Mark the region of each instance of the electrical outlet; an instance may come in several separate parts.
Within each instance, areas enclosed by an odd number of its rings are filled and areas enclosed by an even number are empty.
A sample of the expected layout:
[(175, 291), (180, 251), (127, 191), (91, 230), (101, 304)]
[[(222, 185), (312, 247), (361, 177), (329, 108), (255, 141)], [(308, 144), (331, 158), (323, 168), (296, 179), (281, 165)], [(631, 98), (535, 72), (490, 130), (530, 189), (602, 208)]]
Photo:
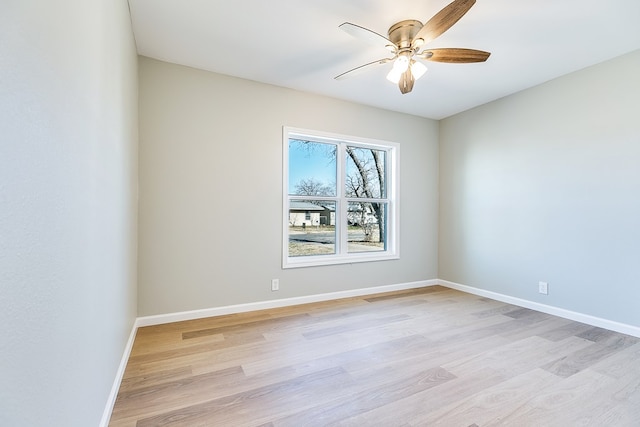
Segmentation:
[(274, 291), (278, 291), (279, 289), (279, 279), (272, 279), (271, 284), (271, 290)]
[(547, 295), (548, 293), (548, 283), (546, 282), (539, 282), (539, 293), (542, 294)]

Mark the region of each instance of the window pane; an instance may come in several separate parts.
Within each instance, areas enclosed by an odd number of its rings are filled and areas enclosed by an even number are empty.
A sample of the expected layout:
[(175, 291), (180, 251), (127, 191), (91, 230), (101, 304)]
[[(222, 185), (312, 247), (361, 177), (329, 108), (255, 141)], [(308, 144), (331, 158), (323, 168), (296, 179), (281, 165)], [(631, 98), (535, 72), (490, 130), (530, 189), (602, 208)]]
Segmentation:
[(372, 198), (386, 198), (386, 151), (369, 148), (346, 146), (346, 170), (345, 193), (347, 197)]
[(386, 251), (387, 233), (387, 215), (388, 203), (369, 203), (349, 202), (347, 215), (348, 221), (348, 253), (361, 252)]
[(295, 139), (289, 139), (288, 191), (290, 195), (323, 196), (336, 196), (336, 176), (337, 172), (336, 151), (336, 145)]
[(336, 202), (312, 200), (293, 200), (289, 202), (289, 228), (288, 232), (289, 240), (289, 257), (316, 255), (335, 254), (336, 231), (335, 226), (335, 214)]

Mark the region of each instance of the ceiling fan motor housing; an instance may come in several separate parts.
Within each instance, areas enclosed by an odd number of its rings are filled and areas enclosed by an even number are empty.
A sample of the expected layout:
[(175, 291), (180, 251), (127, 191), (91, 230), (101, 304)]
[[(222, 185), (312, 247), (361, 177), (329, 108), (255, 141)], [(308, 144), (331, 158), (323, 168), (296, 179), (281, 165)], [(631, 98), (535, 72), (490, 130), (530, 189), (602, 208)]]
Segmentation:
[(407, 49), (411, 48), (411, 43), (423, 25), (419, 20), (403, 20), (391, 26), (388, 31), (389, 39), (391, 41), (400, 49)]

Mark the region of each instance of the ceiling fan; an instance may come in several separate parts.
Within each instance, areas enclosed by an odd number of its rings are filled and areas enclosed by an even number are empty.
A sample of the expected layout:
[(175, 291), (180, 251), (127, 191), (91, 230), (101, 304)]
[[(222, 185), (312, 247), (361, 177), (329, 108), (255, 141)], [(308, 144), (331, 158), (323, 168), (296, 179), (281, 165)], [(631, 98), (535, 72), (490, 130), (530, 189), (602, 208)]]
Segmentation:
[(412, 91), (415, 81), (419, 78), (428, 70), (419, 60), (452, 63), (465, 63), (484, 62), (490, 56), (489, 52), (471, 49), (459, 48), (420, 49), (427, 44), (441, 35), (462, 18), (474, 4), (476, 0), (455, 0), (435, 15), (423, 25), (419, 20), (404, 20), (394, 24), (389, 28), (387, 37), (361, 26), (347, 22), (338, 26), (350, 35), (378, 44), (382, 44), (394, 55), (390, 58), (384, 58), (356, 67), (339, 75), (334, 78), (339, 80), (365, 70), (372, 66), (394, 62), (392, 69), (387, 75), (387, 79), (398, 85), (401, 93), (405, 94)]

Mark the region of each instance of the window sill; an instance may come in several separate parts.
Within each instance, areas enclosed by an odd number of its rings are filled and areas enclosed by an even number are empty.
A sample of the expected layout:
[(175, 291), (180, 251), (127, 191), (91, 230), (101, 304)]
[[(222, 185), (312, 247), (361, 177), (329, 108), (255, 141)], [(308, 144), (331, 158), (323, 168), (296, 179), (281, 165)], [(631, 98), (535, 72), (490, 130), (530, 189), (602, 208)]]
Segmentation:
[(336, 255), (305, 256), (297, 257), (288, 257), (284, 259), (282, 267), (284, 269), (321, 266), (348, 264), (393, 260), (400, 258), (399, 254), (386, 252), (384, 253), (378, 253), (374, 254), (368, 253), (344, 255), (340, 256)]

